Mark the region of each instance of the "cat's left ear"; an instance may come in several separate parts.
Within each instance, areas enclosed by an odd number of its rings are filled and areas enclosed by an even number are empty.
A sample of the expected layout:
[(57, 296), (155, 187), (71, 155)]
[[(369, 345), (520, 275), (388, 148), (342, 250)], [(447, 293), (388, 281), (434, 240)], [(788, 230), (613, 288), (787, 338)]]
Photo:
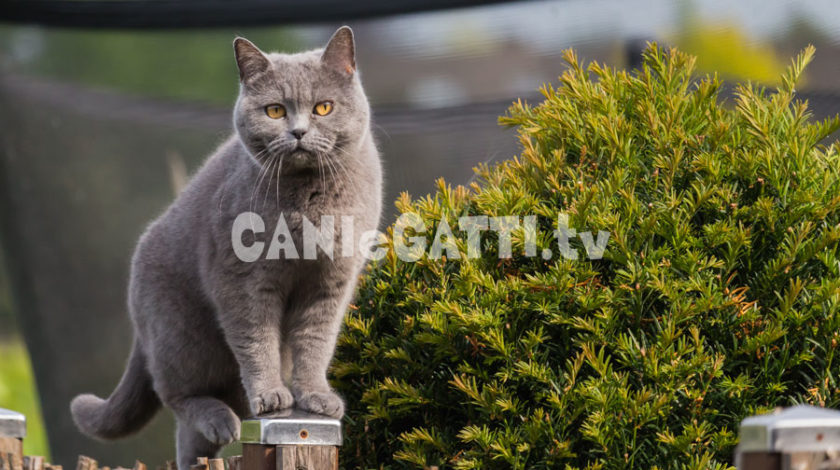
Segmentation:
[(353, 75), (356, 69), (355, 58), (355, 48), (353, 32), (349, 26), (341, 26), (334, 34), (327, 45), (324, 51), (321, 59), (323, 63), (338, 72), (349, 77)]

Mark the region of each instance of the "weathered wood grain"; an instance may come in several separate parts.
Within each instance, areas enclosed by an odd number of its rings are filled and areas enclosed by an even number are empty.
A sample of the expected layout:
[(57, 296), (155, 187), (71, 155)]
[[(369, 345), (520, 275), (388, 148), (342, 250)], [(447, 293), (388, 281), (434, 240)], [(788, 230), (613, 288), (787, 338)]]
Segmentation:
[(6, 437), (0, 437), (0, 455), (5, 456), (5, 464), (11, 469), (21, 470), (23, 466), (23, 439)]
[(276, 470), (338, 470), (338, 448), (334, 446), (277, 446), (277, 466)]
[(268, 445), (247, 443), (243, 443), (242, 466), (243, 470), (276, 470), (277, 466), (276, 450), (276, 446), (272, 445)]
[(231, 456), (226, 459), (227, 465), (228, 470), (242, 470), (242, 456)]
[(98, 462), (94, 459), (83, 455), (79, 455), (77, 463), (76, 470), (98, 470)]

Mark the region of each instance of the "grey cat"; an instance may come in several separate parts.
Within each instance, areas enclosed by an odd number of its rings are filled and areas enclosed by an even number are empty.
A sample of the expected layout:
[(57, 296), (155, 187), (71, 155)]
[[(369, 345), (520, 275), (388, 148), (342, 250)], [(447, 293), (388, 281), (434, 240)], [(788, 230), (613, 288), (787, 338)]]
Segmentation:
[(244, 233), (242, 244), (271, 243), (273, 228), (282, 213), (296, 248), (303, 246), (303, 216), (317, 225), (321, 215), (352, 216), (353, 235), (340, 227), (335, 230), (335, 247), (349, 239), (357, 247), (361, 233), (377, 228), (381, 213), (382, 169), (371, 131), (369, 105), (356, 70), (354, 38), (349, 27), (341, 27), (324, 49), (294, 54), (264, 53), (246, 39), (238, 38), (233, 42), (240, 79), (240, 92), (234, 111), (235, 133), (205, 163), (166, 212), (153, 222), (141, 237), (132, 260), (128, 305), (135, 332), (133, 349), (121, 381), (106, 401), (91, 394), (77, 395), (70, 407), (79, 430), (98, 439), (114, 439), (135, 432), (148, 422), (163, 403), (171, 409), (177, 420), (177, 452), (179, 469), (187, 470), (198, 456), (214, 456), (222, 446), (239, 438), (240, 418), (292, 407), (335, 417), (343, 416), (344, 402), (328, 385), (326, 375), (342, 320), (366, 258), (357, 249), (352, 256), (327, 257), (322, 250), (317, 259), (261, 258), (252, 262), (241, 261), (232, 248), (232, 227), (237, 216), (246, 211), (259, 214), (268, 230)]

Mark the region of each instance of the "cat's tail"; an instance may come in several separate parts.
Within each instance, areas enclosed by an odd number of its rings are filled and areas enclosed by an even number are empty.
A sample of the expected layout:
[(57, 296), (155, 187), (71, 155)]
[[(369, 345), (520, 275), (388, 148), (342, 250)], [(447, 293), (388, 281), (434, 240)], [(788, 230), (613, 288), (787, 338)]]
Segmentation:
[(147, 369), (146, 358), (136, 339), (125, 371), (119, 383), (108, 399), (104, 400), (92, 394), (77, 395), (72, 401), (70, 406), (73, 419), (80, 431), (89, 436), (105, 440), (116, 439), (133, 433), (142, 428), (155, 414), (161, 406), (161, 401), (153, 389), (152, 380)]

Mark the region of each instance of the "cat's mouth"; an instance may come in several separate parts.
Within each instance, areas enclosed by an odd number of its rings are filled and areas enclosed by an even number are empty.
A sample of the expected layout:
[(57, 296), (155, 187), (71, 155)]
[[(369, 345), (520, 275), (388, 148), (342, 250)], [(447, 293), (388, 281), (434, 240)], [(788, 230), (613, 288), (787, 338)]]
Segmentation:
[(284, 167), (293, 172), (299, 170), (317, 168), (317, 153), (312, 149), (299, 143), (289, 150), (284, 158)]
[(300, 142), (298, 142), (295, 146), (290, 153), (294, 154), (298, 153), (302, 153), (310, 155), (312, 155), (314, 152), (310, 149)]

